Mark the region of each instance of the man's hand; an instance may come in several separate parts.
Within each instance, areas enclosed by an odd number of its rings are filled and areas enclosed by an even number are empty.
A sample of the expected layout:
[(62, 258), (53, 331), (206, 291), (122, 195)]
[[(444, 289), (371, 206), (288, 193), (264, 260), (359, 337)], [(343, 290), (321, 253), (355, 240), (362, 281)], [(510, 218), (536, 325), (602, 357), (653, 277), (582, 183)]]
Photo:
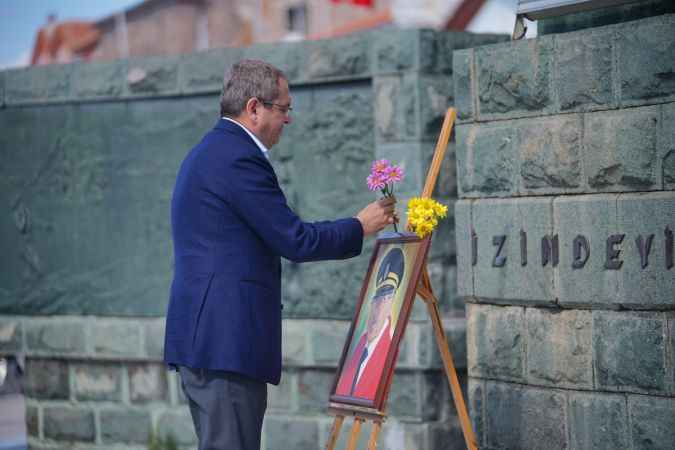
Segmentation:
[(358, 213), (356, 217), (361, 223), (365, 237), (380, 231), (388, 225), (394, 223), (397, 219), (395, 212), (396, 199), (392, 197), (387, 197), (371, 203)]

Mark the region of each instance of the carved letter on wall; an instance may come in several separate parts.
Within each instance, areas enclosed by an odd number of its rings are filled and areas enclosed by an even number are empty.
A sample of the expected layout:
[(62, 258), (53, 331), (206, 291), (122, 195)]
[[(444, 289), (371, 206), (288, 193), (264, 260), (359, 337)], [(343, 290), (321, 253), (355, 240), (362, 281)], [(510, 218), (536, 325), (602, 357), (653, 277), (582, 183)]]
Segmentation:
[(669, 270), (673, 267), (674, 263), (673, 252), (673, 233), (668, 225), (664, 230), (665, 240), (665, 262), (667, 270)]
[(641, 268), (644, 269), (648, 266), (648, 259), (651, 248), (652, 242), (655, 234), (650, 234), (646, 240), (640, 234), (636, 239), (636, 243), (641, 259)]
[(477, 248), (478, 238), (474, 230), (472, 228), (471, 234), (471, 238), (472, 262), (472, 266), (475, 266), (477, 263)]
[(520, 246), (521, 262), (521, 266), (526, 266), (527, 264), (527, 235), (525, 231), (521, 230), (520, 233)]
[(580, 269), (584, 267), (590, 255), (590, 249), (587, 238), (582, 235), (577, 235), (573, 242), (573, 261), (572, 265), (573, 269)]
[(550, 260), (553, 267), (557, 266), (559, 261), (559, 249), (558, 236), (557, 234), (553, 236), (546, 236), (542, 237), (541, 244), (542, 266), (546, 266)]
[(623, 261), (618, 259), (618, 257), (621, 251), (620, 249), (615, 249), (614, 246), (620, 244), (623, 240), (626, 234), (619, 234), (617, 235), (612, 235), (607, 239), (606, 246), (606, 257), (605, 268), (612, 270), (617, 270), (621, 268)]
[(497, 246), (497, 251), (495, 257), (493, 261), (493, 267), (504, 267), (506, 260), (506, 256), (502, 254), (503, 247), (507, 237), (506, 235), (498, 235), (493, 237), (493, 245)]

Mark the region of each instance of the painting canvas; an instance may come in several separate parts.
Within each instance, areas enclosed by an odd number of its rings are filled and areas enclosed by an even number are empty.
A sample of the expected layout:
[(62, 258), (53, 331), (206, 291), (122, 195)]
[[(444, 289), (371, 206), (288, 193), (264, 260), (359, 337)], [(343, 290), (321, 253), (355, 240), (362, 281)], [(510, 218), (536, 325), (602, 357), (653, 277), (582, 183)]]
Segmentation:
[(375, 247), (361, 291), (355, 313), (334, 382), (330, 398), (331, 402), (383, 410), (401, 340), (415, 296), (416, 288), (429, 245), (429, 239), (421, 239), (411, 234), (377, 239)]

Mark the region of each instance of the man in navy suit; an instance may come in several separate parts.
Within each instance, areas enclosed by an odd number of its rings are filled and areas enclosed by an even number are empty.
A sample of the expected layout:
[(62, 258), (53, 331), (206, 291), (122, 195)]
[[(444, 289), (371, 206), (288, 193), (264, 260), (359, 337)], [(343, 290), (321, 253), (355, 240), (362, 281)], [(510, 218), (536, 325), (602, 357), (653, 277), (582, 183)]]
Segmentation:
[(364, 237), (376, 233), (395, 220), (394, 199), (384, 199), (369, 204), (354, 217), (332, 221), (304, 222), (289, 208), (274, 171), (267, 158), (267, 151), (278, 142), (284, 126), (290, 123), (291, 100), (287, 80), (280, 70), (262, 61), (244, 60), (234, 65), (225, 77), (220, 101), (221, 119), (187, 155), (180, 168), (173, 193), (171, 214), (175, 264), (175, 271), (166, 321), (165, 362), (179, 370), (182, 386), (187, 398), (201, 449), (256, 450), (260, 448), (260, 435), (266, 405), (267, 383), (279, 384), (281, 371), (281, 257), (297, 262), (350, 258), (360, 254)]

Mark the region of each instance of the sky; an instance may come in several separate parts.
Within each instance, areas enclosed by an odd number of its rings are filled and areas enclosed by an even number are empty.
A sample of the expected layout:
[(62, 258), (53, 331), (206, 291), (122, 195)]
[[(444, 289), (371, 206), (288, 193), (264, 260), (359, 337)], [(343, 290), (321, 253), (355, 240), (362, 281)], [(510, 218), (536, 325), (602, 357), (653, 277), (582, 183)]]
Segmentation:
[[(46, 23), (47, 16), (51, 12), (57, 13), (57, 21), (80, 19), (85, 20), (98, 20), (142, 2), (142, 0), (0, 0), (0, 69), (23, 66), (28, 64), (38, 29)], [(517, 0), (488, 0), (469, 26), (467, 30), (476, 32), (511, 33), (513, 29)], [(536, 24), (531, 24), (526, 37), (531, 37), (536, 29)]]
[(139, 0), (0, 0), (0, 69), (26, 65), (29, 61), (37, 32), (41, 26), (45, 24), (49, 13), (53, 12), (57, 14), (57, 20), (97, 20), (139, 3)]

